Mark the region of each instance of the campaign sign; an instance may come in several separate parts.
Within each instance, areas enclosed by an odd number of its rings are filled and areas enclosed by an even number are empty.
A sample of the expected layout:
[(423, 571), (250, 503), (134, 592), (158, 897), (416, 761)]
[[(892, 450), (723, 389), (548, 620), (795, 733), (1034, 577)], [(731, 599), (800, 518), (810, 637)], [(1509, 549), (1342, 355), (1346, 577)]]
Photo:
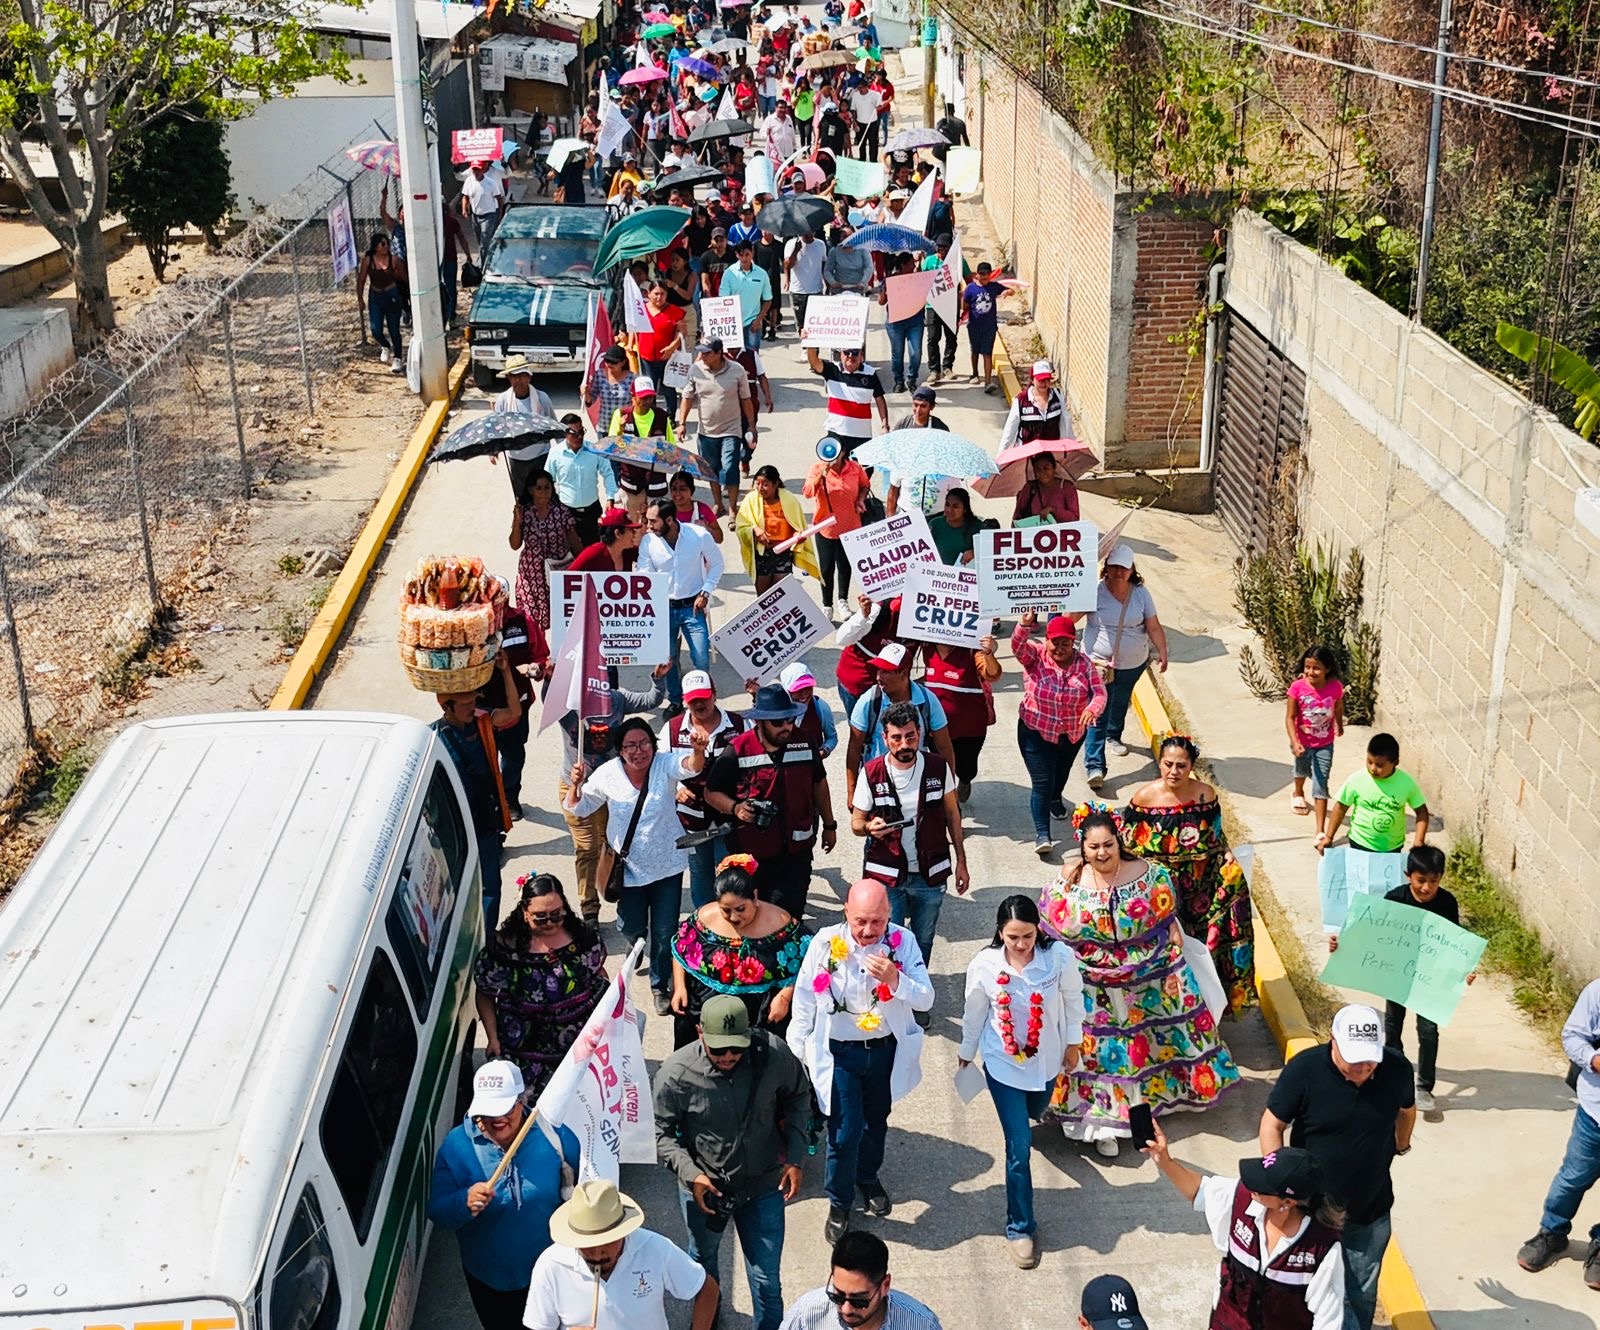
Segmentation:
[(807, 299), (805, 323), (802, 333), (802, 346), (823, 349), (855, 349), (864, 346), (871, 303), (867, 296), (855, 294), (842, 294), (830, 296), (812, 296)]
[(583, 594), (585, 580), (594, 581), (601, 623), (601, 653), (609, 665), (643, 664), (655, 666), (668, 659), (670, 574), (661, 573), (622, 572), (592, 573), (551, 570), (549, 576), (551, 599), (551, 650), (557, 651)]
[(734, 355), (743, 348), (742, 313), (739, 298), (735, 296), (703, 297), (700, 304), (701, 340), (721, 338), (730, 355)]
[(1323, 927), (1328, 931), (1336, 933), (1343, 927), (1352, 898), (1362, 895), (1383, 895), (1406, 880), (1404, 864), (1406, 856), (1403, 852), (1375, 853), (1353, 849), (1345, 845), (1327, 846), (1319, 861), (1319, 894)]
[(454, 130), (452, 136), (452, 161), (456, 163), (477, 162), (493, 163), (500, 160), (503, 140), (503, 129), (499, 127), (480, 129)]
[(977, 573), (970, 567), (917, 564), (908, 569), (902, 592), (902, 605), (898, 621), (900, 636), (976, 649), (988, 621), (981, 615), (977, 587)]
[(840, 538), (846, 556), (851, 562), (856, 588), (876, 603), (901, 594), (908, 569), (918, 563), (942, 565), (925, 517), (920, 511), (910, 510), (843, 534)]
[(991, 617), (1012, 617), (1028, 610), (1055, 612), (1094, 611), (1098, 578), (1098, 530), (1091, 521), (1025, 528), (991, 529), (978, 532), (974, 543), (981, 613)]
[(1469, 977), (1480, 961), (1486, 940), (1424, 909), (1373, 895), (1352, 896), (1337, 950), (1330, 957), (1321, 977), (1330, 984), (1373, 994), (1398, 1003), (1441, 1026), (1451, 1020)]
[(802, 656), (810, 647), (833, 630), (826, 615), (795, 577), (788, 575), (714, 633), (711, 639), (722, 657), (733, 665), (741, 679), (755, 678), (761, 683), (771, 682), (786, 665)]

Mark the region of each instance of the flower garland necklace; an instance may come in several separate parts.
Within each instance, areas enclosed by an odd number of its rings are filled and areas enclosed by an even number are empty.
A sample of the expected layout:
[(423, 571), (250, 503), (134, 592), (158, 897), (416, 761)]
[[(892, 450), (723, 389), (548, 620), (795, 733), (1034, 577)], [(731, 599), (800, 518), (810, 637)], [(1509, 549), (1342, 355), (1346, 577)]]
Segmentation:
[(1026, 1031), (1026, 1044), (1019, 1044), (1015, 1034), (1011, 995), (1004, 987), (1010, 984), (1010, 976), (1003, 971), (996, 975), (996, 981), (1003, 989), (994, 999), (998, 1014), (998, 1026), (1002, 1044), (1007, 1054), (1020, 1064), (1024, 1064), (1038, 1053), (1043, 1023), (1043, 999), (1041, 993), (1033, 992), (1029, 998), (1029, 1013)]
[[(832, 980), (840, 965), (850, 954), (849, 945), (843, 936), (836, 936), (829, 942), (829, 952), (824, 971), (817, 974), (813, 980), (813, 991), (819, 995), (828, 993), (832, 1002), (831, 1014), (843, 1013), (855, 1015), (855, 1026), (865, 1032), (873, 1032), (881, 1027), (884, 1019), (878, 1010), (879, 1004), (893, 999), (893, 990), (886, 981), (873, 985), (871, 1003), (861, 1013), (851, 1013), (843, 1000), (832, 992)], [(897, 970), (903, 970), (903, 961), (894, 953), (902, 942), (903, 934), (898, 930), (891, 930), (884, 938), (888, 951), (887, 957)]]

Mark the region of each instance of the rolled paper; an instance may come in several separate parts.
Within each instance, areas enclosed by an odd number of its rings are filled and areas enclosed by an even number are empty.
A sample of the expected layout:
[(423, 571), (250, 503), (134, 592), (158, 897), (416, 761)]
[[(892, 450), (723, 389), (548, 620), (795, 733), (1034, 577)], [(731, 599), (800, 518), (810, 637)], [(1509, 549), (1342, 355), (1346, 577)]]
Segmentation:
[(784, 541), (772, 547), (773, 552), (781, 554), (787, 552), (812, 535), (824, 533), (830, 528), (836, 525), (836, 518), (832, 515), (820, 522), (808, 527)]

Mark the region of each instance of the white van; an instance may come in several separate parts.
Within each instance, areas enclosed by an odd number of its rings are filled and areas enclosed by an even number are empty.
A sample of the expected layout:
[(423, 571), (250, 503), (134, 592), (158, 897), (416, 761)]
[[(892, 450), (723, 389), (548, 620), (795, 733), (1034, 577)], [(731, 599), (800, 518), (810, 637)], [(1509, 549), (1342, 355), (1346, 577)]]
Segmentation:
[(266, 713), (169, 719), (131, 727), (102, 756), (0, 915), (0, 1330), (403, 1330), (410, 1324), (429, 1226), (424, 1215), (433, 1154), (455, 1116), (469, 1021), (466, 994), (481, 927), (481, 888), (470, 815), (454, 765), (426, 725), (399, 717), (329, 713)]

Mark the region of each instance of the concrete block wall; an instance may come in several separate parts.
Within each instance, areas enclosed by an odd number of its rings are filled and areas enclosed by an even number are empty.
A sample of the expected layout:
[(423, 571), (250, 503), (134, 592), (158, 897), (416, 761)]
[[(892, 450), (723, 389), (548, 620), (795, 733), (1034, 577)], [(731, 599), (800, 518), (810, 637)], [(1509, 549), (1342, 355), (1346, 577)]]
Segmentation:
[[(1382, 634), (1379, 723), (1400, 738), (1403, 759), (1454, 836), (1481, 836), (1492, 867), (1509, 883), (1526, 915), (1580, 983), (1600, 972), (1600, 542), (1573, 520), (1577, 491), (1600, 483), (1600, 453), (1504, 383), (1355, 285), (1253, 214), (1241, 213), (1233, 224), (1225, 299), (1307, 373), (1307, 483), (1301, 522), (1308, 537), (1362, 550), (1367, 562), (1368, 611)], [(1341, 750), (1336, 759), (1336, 780), (1355, 767), (1361, 754)]]

